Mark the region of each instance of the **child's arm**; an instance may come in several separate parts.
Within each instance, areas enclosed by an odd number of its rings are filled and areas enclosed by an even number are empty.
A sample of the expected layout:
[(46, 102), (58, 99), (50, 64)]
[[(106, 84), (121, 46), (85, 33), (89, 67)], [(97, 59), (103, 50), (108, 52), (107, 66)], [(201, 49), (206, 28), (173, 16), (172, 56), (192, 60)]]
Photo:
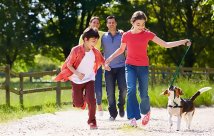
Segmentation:
[(111, 69), (108, 64), (103, 64), (104, 69), (108, 71), (112, 70)]
[(187, 42), (187, 46), (190, 46), (191, 44), (190, 40), (188, 39), (181, 40), (169, 42), (167, 42), (163, 40), (156, 36), (151, 40), (157, 44), (166, 48), (170, 48), (182, 45), (185, 45)]
[(105, 64), (109, 64), (112, 60), (124, 52), (126, 48), (126, 43), (121, 43), (120, 47), (110, 56), (108, 56), (110, 57), (106, 59)]
[(67, 68), (68, 66), (69, 70), (73, 72), (73, 74), (77, 75), (80, 80), (82, 80), (83, 79), (85, 75), (84, 74), (79, 72), (76, 70), (75, 70), (73, 66), (69, 66), (67, 63)]

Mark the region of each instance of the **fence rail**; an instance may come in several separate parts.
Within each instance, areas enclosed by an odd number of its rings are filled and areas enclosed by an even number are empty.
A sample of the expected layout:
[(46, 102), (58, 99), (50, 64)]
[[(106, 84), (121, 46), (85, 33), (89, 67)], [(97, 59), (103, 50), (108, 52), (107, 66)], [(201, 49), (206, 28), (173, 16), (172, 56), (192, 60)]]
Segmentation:
[[(34, 72), (26, 72), (16, 73), (11, 71), (9, 65), (8, 65), (4, 67), (1, 66), (0, 68), (0, 72), (3, 72), (5, 76), (5, 80), (4, 83), (2, 83), (1, 89), (5, 89), (6, 93), (6, 105), (10, 106), (10, 92), (14, 93), (18, 95), (19, 95), (20, 105), (22, 107), (24, 107), (23, 103), (24, 99), (23, 100), (23, 95), (33, 93), (43, 92), (50, 91), (56, 91), (56, 103), (59, 107), (61, 103), (61, 90), (64, 89), (68, 89), (71, 87), (67, 87), (65, 86), (61, 87), (61, 83), (60, 82), (56, 82), (55, 81), (54, 86), (52, 86), (41, 88), (25, 89), (24, 86), (24, 82), (25, 84), (24, 78), (29, 77), (30, 79), (33, 77), (42, 77), (48, 75), (48, 76), (52, 76), (56, 75), (59, 71), (56, 70), (52, 71)], [(11, 82), (11, 77), (18, 77), (19, 79), (19, 88), (13, 88), (10, 86)]]
[[(176, 70), (176, 67), (160, 67), (150, 66), (150, 68), (149, 69), (151, 86), (154, 86), (154, 84), (159, 83), (169, 83), (171, 81)], [(203, 76), (210, 80), (214, 80), (214, 68), (198, 68), (180, 67), (179, 72), (179, 76), (190, 78), (196, 76), (198, 77), (198, 75), (201, 76)]]
[[(10, 92), (19, 95), (20, 105), (21, 107), (25, 106), (23, 104), (24, 98), (23, 100), (23, 95), (32, 93), (36, 93), (50, 91), (56, 91), (56, 103), (59, 107), (61, 103), (61, 90), (65, 89), (69, 89), (70, 87), (65, 86), (61, 86), (61, 82), (52, 82), (55, 84), (52, 86), (41, 88), (25, 89), (24, 86), (25, 80), (23, 79), (29, 77), (31, 80), (33, 76), (34, 77), (36, 78), (41, 77), (48, 75), (49, 76), (53, 76), (55, 75), (60, 71), (56, 70), (52, 71), (34, 72), (28, 72), (16, 73), (10, 70), (10, 66), (8, 65), (6, 66), (0, 66), (0, 72), (4, 72), (5, 81), (1, 84), (0, 88), (6, 91), (6, 103), (9, 107), (10, 105)], [(153, 85), (159, 82), (164, 83), (169, 83), (169, 82), (173, 76), (174, 72), (176, 71), (176, 67), (160, 67), (150, 66), (149, 71), (151, 86), (155, 86)], [(214, 68), (193, 68), (181, 67), (179, 70), (179, 75), (183, 76), (188, 77), (196, 75), (203, 75), (210, 79), (214, 80)], [(19, 87), (17, 88), (12, 88), (11, 85), (11, 78), (13, 77), (18, 77), (19, 79)]]

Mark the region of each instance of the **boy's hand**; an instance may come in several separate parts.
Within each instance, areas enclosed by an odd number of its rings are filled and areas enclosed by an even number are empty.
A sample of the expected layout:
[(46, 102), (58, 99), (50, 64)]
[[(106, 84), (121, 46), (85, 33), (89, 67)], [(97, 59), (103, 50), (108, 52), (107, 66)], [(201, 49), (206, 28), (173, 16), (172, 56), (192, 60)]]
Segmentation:
[(81, 81), (84, 77), (85, 75), (85, 74), (78, 72), (76, 73), (78, 74), (76, 74)]

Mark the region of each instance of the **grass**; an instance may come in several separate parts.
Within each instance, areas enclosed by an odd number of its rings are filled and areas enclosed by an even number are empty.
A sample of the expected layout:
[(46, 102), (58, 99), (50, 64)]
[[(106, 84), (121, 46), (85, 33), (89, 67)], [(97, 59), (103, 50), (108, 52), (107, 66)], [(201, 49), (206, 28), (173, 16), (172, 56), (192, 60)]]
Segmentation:
[[(44, 113), (53, 113), (60, 110), (66, 110), (72, 108), (71, 99), (71, 91), (69, 90), (63, 90), (61, 94), (62, 106), (60, 107), (56, 106), (56, 95), (55, 91), (37, 93), (24, 95), (24, 109), (21, 109), (19, 103), (19, 96), (15, 94), (11, 93), (11, 107), (7, 107), (5, 104), (5, 92), (4, 90), (0, 90), (0, 122), (6, 122), (12, 120), (21, 118), (27, 116)], [(183, 98), (188, 98), (190, 97), (199, 89), (206, 86), (211, 86), (213, 89), (199, 96), (195, 101), (195, 105), (198, 106), (204, 105), (207, 106), (212, 106), (214, 103), (214, 85), (208, 81), (204, 80), (200, 81), (201, 82), (197, 81), (185, 79), (178, 79), (176, 83), (173, 85), (175, 85), (183, 89), (184, 94)], [(160, 95), (161, 92), (165, 90), (168, 86), (165, 84), (158, 84), (160, 85), (155, 85), (152, 89), (150, 85), (149, 87), (149, 91), (150, 101), (152, 107), (166, 107), (167, 101), (167, 97)], [(104, 110), (107, 110), (108, 106), (107, 107), (108, 103), (105, 88), (103, 88), (103, 98), (102, 103)], [(30, 88), (41, 87), (41, 86), (42, 85), (31, 84), (33, 83), (25, 85), (26, 88)], [(42, 86), (48, 86), (50, 84), (43, 84)], [(137, 92), (138, 100), (140, 100), (139, 95)], [(118, 99), (118, 90), (116, 94), (117, 96)], [(124, 127), (126, 129), (130, 129), (125, 127)]]
[(71, 99), (71, 94), (70, 90), (63, 90), (61, 94), (62, 104), (62, 108), (60, 108), (55, 104), (56, 98), (56, 94), (54, 91), (48, 92), (43, 92), (39, 93), (29, 94), (24, 95), (24, 109), (20, 108), (19, 101), (19, 96), (15, 94), (11, 93), (11, 107), (7, 107), (5, 104), (5, 91), (2, 91), (1, 89), (0, 94), (1, 92), (0, 101), (0, 122), (6, 122), (6, 121), (24, 117), (27, 116), (38, 114), (47, 113), (53, 113), (60, 110), (65, 110), (71, 107), (71, 103), (70, 105)]
[[(192, 96), (201, 88), (208, 86), (212, 87), (212, 89), (207, 92), (206, 92), (202, 94), (198, 97), (197, 98), (194, 102), (197, 107), (200, 106), (204, 105), (205, 106), (212, 106), (214, 103), (214, 87), (213, 83), (209, 83), (209, 81), (205, 80), (199, 80), (201, 81), (195, 80), (182, 79), (178, 79), (176, 83), (173, 85), (177, 86), (183, 90), (184, 95), (180, 97), (185, 98), (189, 98)], [(150, 90), (149, 93), (151, 106), (156, 107), (166, 107), (167, 101), (168, 100), (166, 96), (160, 95), (161, 93), (162, 92), (166, 90), (168, 86), (164, 85), (158, 85), (153, 89), (148, 89)]]

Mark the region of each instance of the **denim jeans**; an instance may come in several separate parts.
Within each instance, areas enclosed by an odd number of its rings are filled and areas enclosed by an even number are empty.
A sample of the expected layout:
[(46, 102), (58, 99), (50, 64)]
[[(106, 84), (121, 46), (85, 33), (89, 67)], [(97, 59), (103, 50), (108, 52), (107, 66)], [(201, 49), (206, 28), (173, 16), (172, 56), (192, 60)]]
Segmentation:
[[(136, 120), (141, 118), (140, 112), (142, 114), (145, 114), (149, 112), (150, 110), (150, 102), (148, 94), (148, 76), (149, 72), (148, 70), (148, 66), (135, 66), (127, 64), (126, 67), (126, 77), (128, 93), (127, 96), (127, 115), (128, 119), (130, 119), (135, 118)], [(140, 100), (140, 105), (139, 105), (136, 94), (136, 89), (137, 79), (139, 84), (138, 88), (140, 96), (141, 102)]]
[(116, 88), (116, 81), (118, 85), (119, 95), (118, 101), (117, 105), (120, 111), (124, 111), (125, 100), (127, 92), (126, 82), (125, 77), (125, 67), (120, 67), (118, 68), (112, 68), (111, 71), (105, 71), (105, 77), (106, 87), (108, 103), (108, 109), (111, 117), (112, 117), (116, 118), (118, 113), (116, 105), (116, 100), (115, 96)]
[(96, 101), (97, 105), (100, 105), (102, 101), (102, 75), (103, 71), (102, 73), (102, 67), (100, 67), (97, 71), (95, 78), (95, 87)]

